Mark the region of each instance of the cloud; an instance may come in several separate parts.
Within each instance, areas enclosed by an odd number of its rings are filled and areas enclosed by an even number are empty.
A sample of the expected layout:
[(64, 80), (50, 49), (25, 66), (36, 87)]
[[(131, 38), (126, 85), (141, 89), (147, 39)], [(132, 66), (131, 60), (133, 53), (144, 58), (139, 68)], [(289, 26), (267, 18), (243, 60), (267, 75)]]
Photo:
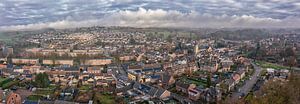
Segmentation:
[(288, 28), (292, 28), (299, 27), (300, 19), (296, 17), (290, 17), (283, 19), (264, 18), (260, 18), (249, 15), (244, 15), (240, 16), (236, 15), (231, 16), (227, 15), (216, 16), (211, 14), (201, 14), (192, 10), (190, 13), (183, 13), (178, 11), (172, 10), (166, 11), (168, 10), (156, 9), (148, 9), (140, 8), (135, 11), (125, 10), (103, 16), (102, 18), (89, 20), (79, 21), (72, 21), (72, 19), (63, 20), (54, 22), (50, 22), (40, 23), (25, 25), (1, 26), (0, 30), (4, 31), (25, 30), (34, 30), (46, 28), (54, 28), (58, 29), (71, 28), (81, 27), (96, 26), (119, 26), (142, 27), (176, 27), (199, 28), (225, 28), (223, 27), (232, 28)]
[[(293, 27), (296, 25), (290, 26), (285, 22), (288, 22), (286, 18), (290, 18), (294, 17), (296, 19), (300, 17), (300, 4), (299, 0), (222, 0), (62, 0), (58, 1), (54, 0), (48, 0), (46, 3), (42, 0), (0, 0), (0, 27), (2, 28), (18, 26), (19, 28), (27, 25), (31, 26), (36, 25), (41, 25), (46, 27), (50, 24), (54, 24), (63, 22), (65, 24), (69, 24), (84, 23), (92, 20), (98, 22), (91, 25), (115, 25), (145, 27), (150, 26), (161, 27), (165, 26), (180, 27), (236, 27), (241, 26), (255, 27), (255, 23), (260, 27), (276, 26)], [(137, 8), (145, 8), (144, 10)], [(237, 23), (237, 21), (241, 22), (243, 23)], [(255, 20), (261, 20), (258, 22)]]

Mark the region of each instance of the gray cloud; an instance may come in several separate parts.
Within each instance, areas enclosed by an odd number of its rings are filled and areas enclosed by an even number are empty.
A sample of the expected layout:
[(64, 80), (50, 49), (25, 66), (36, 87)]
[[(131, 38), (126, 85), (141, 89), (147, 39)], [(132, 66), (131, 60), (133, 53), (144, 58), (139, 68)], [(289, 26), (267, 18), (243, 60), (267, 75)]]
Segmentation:
[[(60, 1), (52, 0), (46, 2), (42, 0), (0, 0), (0, 29), (6, 29), (15, 27), (20, 28), (24, 28), (33, 27), (37, 25), (42, 25), (38, 27), (64, 28), (73, 27), (78, 27), (82, 26), (79, 22), (88, 25), (113, 25), (124, 26), (147, 27), (165, 27), (169, 26), (174, 27), (281, 27), (296, 27), (300, 22), (295, 23), (300, 16), (300, 0), (58, 0)], [(94, 21), (93, 24), (89, 22)], [(137, 9), (139, 8), (145, 8), (143, 9)]]
[(90, 20), (78, 21), (72, 21), (72, 19), (53, 22), (49, 22), (32, 24), (26, 25), (4, 26), (0, 27), (0, 30), (4, 30), (8, 31), (13, 30), (27, 30), (47, 28), (55, 28), (59, 29), (68, 28), (83, 27), (99, 25), (100, 26), (120, 26), (143, 27), (181, 27), (200, 28), (204, 27), (219, 28), (227, 27), (244, 28), (276, 28), (283, 27), (292, 28), (299, 27), (300, 20), (296, 17), (290, 17), (283, 19), (261, 18), (256, 17), (249, 15), (244, 15), (240, 16), (234, 15), (233, 16), (225, 15), (217, 16), (209, 14), (199, 14), (198, 12), (192, 11), (189, 13), (183, 13), (178, 11), (170, 10), (168, 11), (160, 9), (154, 9), (156, 10), (148, 9), (141, 8), (136, 11), (132, 11), (128, 10), (120, 11), (109, 15), (105, 15), (103, 18)]

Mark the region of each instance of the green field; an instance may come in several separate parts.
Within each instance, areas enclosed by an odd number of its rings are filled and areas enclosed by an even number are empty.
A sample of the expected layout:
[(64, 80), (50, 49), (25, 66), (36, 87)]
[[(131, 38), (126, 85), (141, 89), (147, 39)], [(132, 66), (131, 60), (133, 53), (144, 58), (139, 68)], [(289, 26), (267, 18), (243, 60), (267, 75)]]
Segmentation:
[(12, 37), (10, 36), (5, 35), (4, 33), (0, 33), (0, 41), (6, 42), (11, 41)]
[(5, 33), (7, 32), (5, 32), (0, 32), (0, 42), (4, 42), (9, 45), (13, 44), (15, 42), (19, 39), (22, 38), (20, 37), (25, 35), (25, 33), (13, 32)]
[(262, 61), (256, 61), (256, 64), (263, 68), (271, 68), (279, 70), (280, 69), (289, 69), (289, 67), (276, 64), (266, 62)]

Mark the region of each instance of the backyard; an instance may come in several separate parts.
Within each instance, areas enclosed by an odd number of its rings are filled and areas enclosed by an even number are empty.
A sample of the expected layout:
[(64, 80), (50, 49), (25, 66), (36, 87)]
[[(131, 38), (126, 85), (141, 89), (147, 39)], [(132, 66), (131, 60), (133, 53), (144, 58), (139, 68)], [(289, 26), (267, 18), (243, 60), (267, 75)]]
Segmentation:
[(184, 82), (195, 84), (198, 86), (205, 86), (203, 87), (207, 86), (206, 81), (207, 80), (193, 78), (186, 77), (182, 77), (181, 80)]
[(114, 97), (115, 99), (114, 95), (110, 94), (104, 94), (96, 93), (94, 97), (94, 101), (97, 103), (104, 104), (115, 104), (116, 103)]

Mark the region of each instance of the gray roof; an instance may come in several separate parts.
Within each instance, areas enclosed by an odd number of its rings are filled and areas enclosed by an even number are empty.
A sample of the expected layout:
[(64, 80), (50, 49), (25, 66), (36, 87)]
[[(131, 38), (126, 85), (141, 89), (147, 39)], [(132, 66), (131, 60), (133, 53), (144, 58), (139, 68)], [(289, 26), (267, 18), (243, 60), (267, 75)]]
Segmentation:
[[(137, 82), (135, 82), (133, 86), (133, 88), (137, 88), (135, 89), (140, 90), (146, 94), (151, 96), (152, 97), (160, 97), (166, 90), (161, 88), (157, 88), (150, 86), (146, 86), (148, 85), (141, 84)], [(142, 90), (141, 85), (145, 86), (150, 87), (150, 88), (149, 92), (142, 91), (143, 89)]]
[(160, 88), (159, 87), (156, 93), (156, 96), (159, 97), (167, 90)]
[(164, 83), (168, 83), (168, 82), (171, 78), (171, 76), (167, 74), (163, 74), (162, 77), (162, 82)]

